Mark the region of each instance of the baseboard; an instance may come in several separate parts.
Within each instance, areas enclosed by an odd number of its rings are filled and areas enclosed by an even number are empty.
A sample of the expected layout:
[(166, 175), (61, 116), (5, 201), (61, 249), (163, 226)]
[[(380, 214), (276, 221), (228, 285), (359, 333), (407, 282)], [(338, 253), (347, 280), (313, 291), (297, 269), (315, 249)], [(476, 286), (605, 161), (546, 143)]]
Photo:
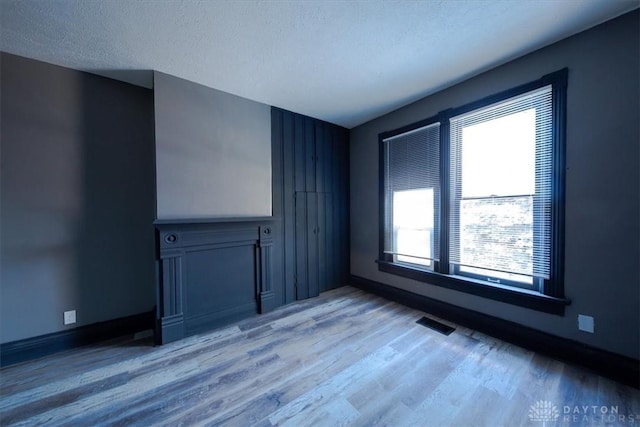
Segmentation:
[(601, 375), (636, 388), (640, 388), (640, 361), (624, 356), (586, 345), (582, 343), (553, 335), (512, 322), (467, 309), (364, 278), (356, 276), (351, 276), (351, 285), (363, 290), (416, 309), (426, 312), (455, 323), (520, 346), (575, 365), (581, 366)]
[(175, 314), (175, 315), (163, 317), (159, 319), (156, 319), (156, 326), (155, 345), (162, 345), (179, 340), (185, 337), (184, 314)]
[(155, 309), (149, 312), (92, 324), (72, 329), (21, 340), (0, 344), (0, 366), (6, 366), (82, 346), (122, 336), (133, 334), (137, 332), (154, 328)]
[(275, 299), (275, 293), (272, 291), (264, 291), (259, 293), (259, 310), (260, 314), (267, 313), (274, 310), (278, 305)]

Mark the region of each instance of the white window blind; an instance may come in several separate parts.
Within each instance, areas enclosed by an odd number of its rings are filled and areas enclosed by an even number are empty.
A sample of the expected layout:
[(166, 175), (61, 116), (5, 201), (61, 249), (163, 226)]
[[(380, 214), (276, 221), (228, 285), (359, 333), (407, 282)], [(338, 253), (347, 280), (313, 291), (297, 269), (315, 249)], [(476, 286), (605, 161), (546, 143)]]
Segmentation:
[(433, 261), (439, 259), (439, 233), (436, 227), (439, 221), (440, 203), (440, 185), (439, 122), (397, 135), (383, 140), (385, 160), (384, 182), (385, 224), (384, 253), (394, 255), (394, 261), (406, 262), (431, 267)]
[(534, 286), (536, 279), (549, 278), (550, 270), (552, 180), (552, 87), (547, 86), (450, 119), (450, 229), (449, 260), (456, 272), (481, 276), (492, 282), (513, 281)]

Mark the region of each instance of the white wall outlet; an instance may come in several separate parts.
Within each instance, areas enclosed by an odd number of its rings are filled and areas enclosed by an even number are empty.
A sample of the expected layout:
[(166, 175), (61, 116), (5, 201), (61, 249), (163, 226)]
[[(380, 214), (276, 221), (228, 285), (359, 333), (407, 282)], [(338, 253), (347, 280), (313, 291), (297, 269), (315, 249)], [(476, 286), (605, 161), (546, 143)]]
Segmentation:
[(578, 329), (585, 332), (594, 333), (594, 319), (592, 316), (582, 315), (578, 315)]
[(76, 310), (72, 310), (70, 311), (65, 311), (64, 314), (64, 325), (67, 325), (76, 323)]

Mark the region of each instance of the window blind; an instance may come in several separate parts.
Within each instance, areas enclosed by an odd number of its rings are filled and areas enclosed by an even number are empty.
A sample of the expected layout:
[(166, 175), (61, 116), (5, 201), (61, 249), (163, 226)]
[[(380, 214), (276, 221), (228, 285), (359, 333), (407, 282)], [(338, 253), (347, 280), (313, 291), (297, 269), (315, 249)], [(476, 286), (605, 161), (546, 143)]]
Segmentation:
[(451, 264), (469, 272), (533, 283), (533, 278), (549, 278), (550, 270), (552, 180), (552, 87), (547, 86), (480, 109), (465, 113), (450, 119), (450, 235), (449, 258)]
[[(435, 123), (430, 125), (418, 128), (383, 140), (385, 160), (384, 180), (385, 226), (384, 252), (389, 254), (408, 255), (419, 258), (439, 259), (439, 231), (435, 230), (435, 237), (432, 241), (434, 246), (432, 256), (419, 256), (415, 254), (398, 253), (396, 239), (397, 235), (394, 231), (394, 195), (396, 198), (396, 233), (397, 229), (398, 215), (406, 217), (417, 213), (421, 209), (416, 206), (416, 212), (398, 212), (398, 205), (397, 200), (402, 192), (413, 190), (429, 190), (421, 194), (428, 194), (431, 199), (429, 208), (433, 213), (433, 229), (439, 223), (440, 201), (440, 123)], [(412, 222), (410, 217), (407, 221)]]

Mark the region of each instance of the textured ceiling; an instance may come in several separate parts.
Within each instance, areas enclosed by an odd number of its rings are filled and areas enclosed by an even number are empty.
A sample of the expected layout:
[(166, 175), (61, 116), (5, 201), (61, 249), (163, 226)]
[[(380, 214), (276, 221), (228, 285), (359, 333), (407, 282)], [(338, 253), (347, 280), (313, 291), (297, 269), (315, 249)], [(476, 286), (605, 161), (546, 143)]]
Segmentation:
[(364, 1), (329, 1), (103, 0), (0, 0), (1, 18), (0, 48), (4, 51), (147, 86), (151, 85), (151, 70), (156, 70), (251, 99), (350, 127), (355, 126), (457, 82), (638, 7), (639, 0), (550, 0)]

